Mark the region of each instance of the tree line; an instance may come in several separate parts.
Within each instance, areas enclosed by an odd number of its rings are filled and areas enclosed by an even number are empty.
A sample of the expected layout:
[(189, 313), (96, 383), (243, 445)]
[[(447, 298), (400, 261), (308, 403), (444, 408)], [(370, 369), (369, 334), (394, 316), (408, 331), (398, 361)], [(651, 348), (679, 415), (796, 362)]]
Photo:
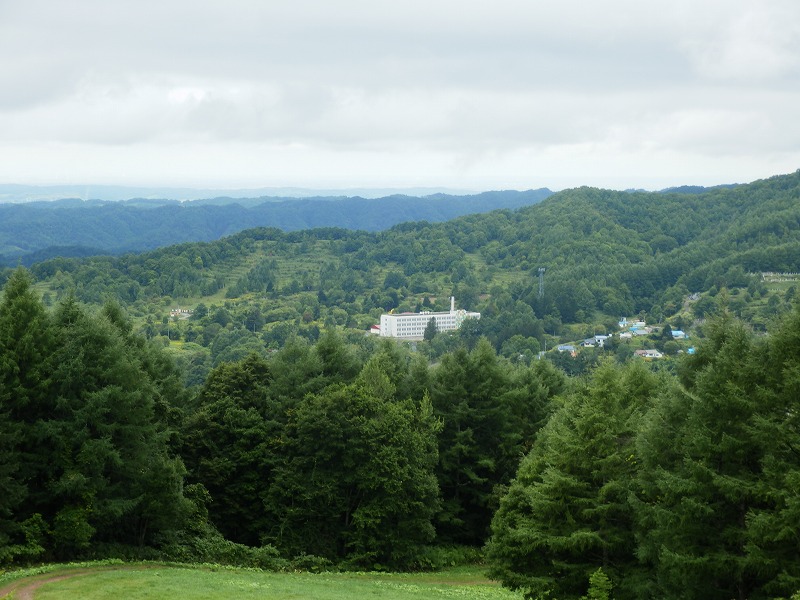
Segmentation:
[(368, 567), (407, 568), (424, 564), (425, 548), (444, 543), (480, 546), (487, 537), (492, 512), (536, 430), (545, 421), (553, 397), (562, 390), (566, 379), (547, 361), (530, 366), (503, 361), (485, 339), (444, 356), (439, 367), (431, 368), (425, 358), (386, 340), (367, 351), (346, 343), (335, 328), (325, 330), (315, 344), (295, 336), (270, 357), (255, 353), (216, 365), (200, 385), (190, 391), (165, 348), (134, 333), (118, 304), (109, 303), (92, 312), (68, 296), (49, 311), (42, 303), (27, 272), (19, 268), (7, 282), (0, 308), (0, 409), (3, 460), (0, 535), (3, 562), (66, 559), (116, 552), (142, 552), (146, 548), (188, 556), (204, 537), (246, 548), (273, 549), (286, 558), (312, 555), (331, 563)]
[(269, 226), (289, 231), (322, 227), (340, 227), (355, 230), (380, 231), (404, 221), (421, 221), (440, 222), (465, 214), (487, 212), (500, 208), (516, 208), (538, 202), (552, 194), (548, 189), (521, 191), (511, 190), (459, 196), (441, 194), (425, 197), (395, 195), (376, 199), (353, 197), (282, 198), (278, 197), (244, 198), (225, 198), (183, 202), (166, 200), (90, 201), (75, 200), (23, 203), (0, 203), (0, 263), (14, 264), (19, 260), (28, 265), (58, 256), (80, 256), (144, 251), (183, 243), (212, 241), (252, 227)]

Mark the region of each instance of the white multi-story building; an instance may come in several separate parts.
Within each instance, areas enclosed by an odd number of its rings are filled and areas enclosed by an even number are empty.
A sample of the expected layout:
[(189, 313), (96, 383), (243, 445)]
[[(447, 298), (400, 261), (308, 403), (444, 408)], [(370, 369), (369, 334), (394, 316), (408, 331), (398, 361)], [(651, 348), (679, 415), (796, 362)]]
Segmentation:
[(385, 314), (381, 315), (380, 328), (380, 336), (385, 337), (421, 339), (430, 320), (434, 318), (438, 332), (450, 331), (458, 329), (466, 318), (479, 319), (481, 315), (477, 312), (471, 312), (461, 309), (455, 310), (455, 298), (451, 296), (451, 307), (449, 312), (432, 312)]

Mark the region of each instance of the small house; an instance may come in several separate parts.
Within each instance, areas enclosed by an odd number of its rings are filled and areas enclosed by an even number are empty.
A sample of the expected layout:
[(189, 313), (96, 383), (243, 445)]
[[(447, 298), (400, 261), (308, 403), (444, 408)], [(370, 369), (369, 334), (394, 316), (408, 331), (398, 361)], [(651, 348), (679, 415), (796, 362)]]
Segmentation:
[(648, 360), (659, 359), (663, 357), (662, 353), (655, 349), (641, 349), (634, 352), (635, 356)]

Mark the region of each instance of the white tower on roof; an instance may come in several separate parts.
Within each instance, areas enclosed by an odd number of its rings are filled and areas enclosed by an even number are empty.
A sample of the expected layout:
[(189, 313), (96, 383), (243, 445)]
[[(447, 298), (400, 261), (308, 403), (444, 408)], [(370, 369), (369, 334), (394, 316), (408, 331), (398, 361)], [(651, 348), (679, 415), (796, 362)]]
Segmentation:
[(440, 312), (402, 313), (382, 314), (380, 322), (380, 336), (385, 337), (423, 339), (424, 331), (431, 319), (435, 320), (438, 331), (443, 332), (457, 330), (466, 318), (480, 319), (481, 314), (476, 312), (469, 312), (462, 309), (455, 310), (455, 297), (450, 297), (450, 312), (444, 311)]

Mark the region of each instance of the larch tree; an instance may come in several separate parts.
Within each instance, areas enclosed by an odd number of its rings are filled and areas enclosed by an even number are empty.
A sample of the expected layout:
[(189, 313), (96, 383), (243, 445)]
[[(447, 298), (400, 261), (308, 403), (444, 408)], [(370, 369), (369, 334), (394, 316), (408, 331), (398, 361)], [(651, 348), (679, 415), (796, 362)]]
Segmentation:
[(0, 413), (10, 421), (7, 432), (17, 464), (9, 473), (12, 483), (7, 501), (18, 497), (10, 492), (22, 490), (23, 496), (14, 507), (11, 546), (18, 554), (66, 559), (82, 555), (96, 542), (142, 546), (153, 541), (155, 536), (179, 527), (185, 506), (182, 495), (183, 465), (168, 446), (171, 432), (155, 408), (158, 386), (119, 327), (104, 315), (90, 316), (71, 297), (60, 304), (52, 315), (46, 313), (25, 270), (16, 271), (7, 284), (0, 310)]
[(48, 360), (54, 349), (53, 335), (50, 319), (33, 287), (33, 280), (26, 270), (19, 268), (13, 272), (5, 285), (0, 310), (0, 420), (3, 424), (0, 439), (3, 466), (0, 470), (1, 497), (0, 502), (0, 536), (3, 549), (0, 561), (9, 561), (20, 554), (31, 558), (45, 551), (38, 536), (36, 540), (26, 535), (24, 523), (34, 518), (34, 512), (27, 509), (49, 460), (41, 453), (43, 437), (39, 423), (53, 410), (49, 389), (51, 378)]
[(20, 454), (17, 446), (20, 435), (19, 424), (11, 420), (9, 413), (9, 396), (5, 388), (0, 383), (0, 564), (4, 564), (12, 560), (19, 550), (13, 542), (18, 527), (14, 519), (14, 512), (25, 496), (25, 486), (15, 477), (20, 467)]
[(55, 553), (62, 558), (77, 556), (94, 541), (139, 545), (150, 542), (154, 534), (179, 527), (184, 508), (182, 490), (184, 470), (182, 462), (169, 449), (171, 432), (156, 412), (157, 386), (142, 368), (139, 358), (131, 349), (117, 327), (102, 315), (89, 316), (70, 298), (57, 308), (54, 319), (57, 346), (50, 363), (53, 377), (52, 392), (55, 404), (53, 412), (42, 420), (42, 430), (47, 434), (50, 465), (46, 472), (39, 511), (50, 518)]
[(270, 367), (266, 360), (253, 353), (246, 359), (233, 363), (225, 363), (212, 370), (198, 395), (183, 428), (183, 456), (187, 464), (190, 479), (203, 485), (209, 492), (213, 501), (209, 509), (209, 519), (231, 541), (256, 546), (267, 529), (264, 502), (270, 482), (275, 450), (282, 433), (282, 412), (277, 402), (270, 397), (268, 392), (272, 376)]
[(428, 322), (425, 328), (423, 333), (423, 337), (424, 341), (431, 341), (435, 337), (438, 332), (438, 328), (434, 317), (431, 317)]
[(288, 425), (282, 450), (281, 464), (277, 468), (268, 503), (274, 515), (274, 529), (268, 540), (289, 554), (308, 553), (367, 567), (378, 565), (403, 568), (412, 564), (421, 547), (434, 539), (432, 519), (438, 507), (438, 491), (434, 470), (437, 458), (436, 439), (437, 422), (429, 402), (396, 398), (394, 386), (378, 361), (370, 360), (365, 366), (356, 381), (349, 385), (332, 385), (316, 395), (307, 395), (294, 410)]
[(507, 372), (497, 359), (494, 349), (485, 338), (481, 338), (471, 352), (461, 348), (444, 356), (440, 365), (432, 371), (431, 396), (437, 418), (442, 419), (443, 429), (439, 437), (439, 465), (437, 470), (443, 501), (442, 511), (438, 517), (437, 529), (442, 540), (473, 545), (482, 545), (487, 537), (498, 486), (508, 482), (516, 466), (508, 467), (516, 457), (509, 456), (508, 436), (515, 436), (510, 409), (505, 396), (509, 382)]
[(335, 328), (329, 328), (324, 331), (315, 345), (314, 350), (322, 364), (322, 373), (329, 383), (349, 383), (357, 376), (360, 366), (357, 360), (351, 351)]
[(616, 598), (635, 598), (636, 562), (634, 551), (633, 517), (628, 498), (636, 471), (633, 448), (639, 418), (658, 388), (658, 382), (643, 366), (634, 364), (623, 369), (606, 362), (583, 385), (564, 396), (559, 407), (539, 433), (535, 444), (523, 461), (492, 522), (492, 536), (487, 548), (491, 574), (508, 587), (523, 591), (527, 598), (557, 598), (577, 600), (586, 594), (591, 574), (600, 568), (613, 582)]
[(767, 342), (755, 340), (748, 330), (724, 311), (707, 326), (708, 336), (696, 356), (688, 358), (682, 377), (685, 387), (665, 396), (648, 414), (636, 449), (641, 461), (636, 500), (640, 559), (654, 572), (649, 593), (665, 598), (731, 599), (766, 598), (793, 593), (798, 585), (797, 548), (797, 474), (800, 464), (797, 412), (798, 351), (791, 340), (797, 340), (797, 319)]
[(769, 485), (771, 502), (766, 509), (752, 508), (747, 517), (749, 551), (764, 558), (764, 591), (772, 595), (788, 595), (794, 591), (800, 591), (800, 561), (797, 556), (800, 545), (800, 303), (796, 303), (794, 310), (784, 318), (780, 326), (768, 339), (764, 352), (757, 360), (765, 368), (766, 384), (756, 390), (760, 404), (770, 408), (770, 415), (755, 419), (754, 431), (768, 446), (762, 464), (762, 477)]

